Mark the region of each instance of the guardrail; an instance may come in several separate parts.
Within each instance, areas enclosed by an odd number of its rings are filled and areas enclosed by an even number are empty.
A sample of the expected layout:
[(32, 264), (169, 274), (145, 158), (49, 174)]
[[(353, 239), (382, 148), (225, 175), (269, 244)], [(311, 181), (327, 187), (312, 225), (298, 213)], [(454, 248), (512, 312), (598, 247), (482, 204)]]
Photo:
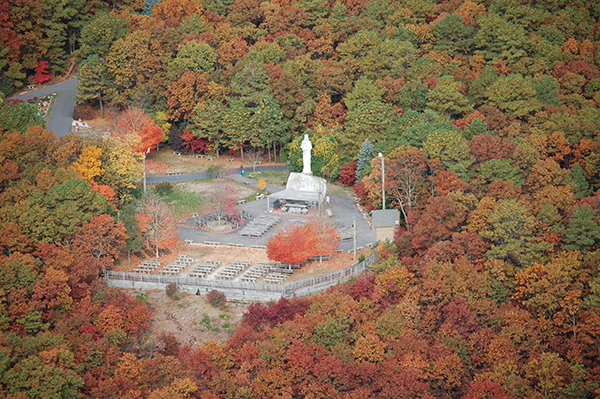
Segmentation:
[(227, 296), (245, 299), (277, 299), (282, 297), (289, 298), (296, 296), (302, 296), (321, 291), (331, 286), (347, 280), (352, 276), (360, 275), (370, 265), (374, 264), (378, 258), (375, 251), (364, 260), (348, 268), (288, 284), (263, 284), (238, 281), (224, 281), (190, 277), (172, 276), (113, 271), (109, 270), (105, 271), (105, 277), (109, 285), (143, 289), (156, 288), (173, 283), (193, 291), (207, 293), (212, 290), (224, 291)]

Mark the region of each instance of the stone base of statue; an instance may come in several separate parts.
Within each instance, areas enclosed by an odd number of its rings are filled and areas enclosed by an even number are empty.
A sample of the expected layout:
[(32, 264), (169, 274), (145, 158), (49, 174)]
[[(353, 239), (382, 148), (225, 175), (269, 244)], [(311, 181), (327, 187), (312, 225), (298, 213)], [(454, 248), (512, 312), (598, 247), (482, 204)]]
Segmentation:
[(327, 195), (327, 182), (325, 179), (302, 173), (290, 173), (285, 190), (272, 194), (268, 197), (267, 206), (268, 210), (269, 204), (278, 199), (282, 204), (301, 204), (309, 206), (315, 206), (320, 208), (326, 199)]
[[(320, 193), (326, 195), (327, 191), (327, 183), (325, 179), (318, 177), (313, 176), (312, 173), (297, 173), (291, 172), (286, 185), (286, 189), (307, 192)], [(324, 199), (325, 197), (321, 197)]]

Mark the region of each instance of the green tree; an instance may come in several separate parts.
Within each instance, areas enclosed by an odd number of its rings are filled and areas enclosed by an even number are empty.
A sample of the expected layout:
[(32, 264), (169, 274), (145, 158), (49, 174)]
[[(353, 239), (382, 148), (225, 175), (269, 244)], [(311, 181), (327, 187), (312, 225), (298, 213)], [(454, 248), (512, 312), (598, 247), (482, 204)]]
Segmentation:
[(71, 238), (82, 225), (85, 221), (89, 221), (95, 216), (105, 213), (114, 212), (114, 207), (110, 205), (106, 198), (92, 189), (90, 184), (80, 179), (73, 178), (68, 180), (61, 184), (57, 184), (52, 187), (43, 201), (48, 213), (41, 223), (38, 230), (41, 235), (41, 241), (46, 242), (56, 242)]
[(575, 164), (567, 176), (566, 183), (570, 186), (572, 191), (577, 199), (584, 197), (590, 196), (592, 192), (591, 188), (583, 170), (578, 164)]
[(366, 138), (360, 149), (358, 156), (358, 162), (356, 172), (356, 179), (358, 182), (365, 171), (367, 175), (370, 171), (365, 169), (369, 167), (374, 154), (375, 154), (375, 150), (373, 144)]
[(78, 82), (76, 99), (78, 103), (98, 98), (100, 106), (102, 119), (104, 115), (103, 98), (107, 92), (109, 92), (112, 85), (112, 79), (105, 64), (98, 55), (95, 54), (88, 57), (80, 66), (77, 72), (77, 80)]
[(358, 107), (370, 102), (382, 102), (382, 91), (375, 87), (372, 81), (366, 78), (362, 77), (355, 82), (354, 89), (344, 97), (344, 102), (348, 110), (351, 111)]
[(206, 139), (212, 142), (218, 159), (219, 157), (219, 147), (227, 142), (227, 137), (223, 129), (223, 120), (224, 116), (227, 111), (226, 107), (219, 101), (213, 101), (208, 104), (201, 104), (195, 108), (190, 118), (188, 127), (193, 133), (196, 138), (201, 138)]
[(438, 158), (446, 168), (453, 171), (464, 179), (466, 171), (474, 161), (474, 157), (471, 155), (470, 148), (467, 142), (457, 129), (439, 129), (430, 133), (423, 145), (423, 149), (430, 158)]
[(498, 74), (495, 68), (489, 66), (485, 66), (482, 70), (479, 77), (472, 83), (469, 89), (469, 97), (471, 98), (471, 102), (476, 106), (480, 106), (488, 103), (489, 99), (488, 93), (488, 89), (491, 85), (495, 83), (498, 78)]
[(557, 106), (561, 103), (559, 95), (559, 91), (560, 87), (559, 82), (554, 78), (546, 75), (542, 75), (544, 76), (534, 79), (533, 84), (533, 88), (536, 94), (537, 99), (541, 105), (546, 105)]
[(565, 250), (578, 250), (584, 252), (591, 250), (600, 240), (600, 226), (598, 222), (599, 217), (598, 212), (587, 205), (585, 205), (576, 209), (569, 221), (568, 225), (564, 232), (565, 236), (563, 248)]
[(400, 90), (398, 94), (396, 103), (405, 111), (412, 110), (419, 112), (423, 112), (427, 106), (429, 89), (428, 86), (423, 83), (419, 80), (412, 80), (406, 83)]
[(540, 105), (530, 80), (526, 79), (521, 74), (511, 74), (507, 76), (503, 76), (496, 80), (488, 89), (486, 93), (489, 99), (491, 104), (499, 108), (509, 114), (521, 118), (525, 117), (540, 109)]
[(522, 58), (526, 56), (526, 32), (522, 26), (514, 24), (495, 14), (487, 14), (479, 19), (479, 29), (474, 37), (474, 41), (476, 52), (483, 55), (485, 59), (494, 63), (500, 60), (504, 60), (508, 65), (512, 65)]
[(24, 394), (26, 398), (37, 399), (75, 399), (79, 397), (79, 390), (83, 385), (83, 379), (69, 367), (74, 365), (74, 357), (72, 353), (64, 347), (53, 350), (44, 351), (37, 356), (32, 356), (24, 359), (6, 372), (2, 380), (7, 388), (7, 393), (13, 395), (20, 393)]
[(490, 241), (491, 247), (486, 254), (489, 259), (502, 259), (523, 267), (529, 266), (535, 262), (541, 260), (543, 256), (543, 251), (549, 248), (548, 244), (539, 241), (535, 236), (535, 232), (536, 220), (531, 214), (528, 208), (513, 199), (499, 201), (487, 218), (488, 228), (482, 229), (479, 234)]
[(241, 151), (242, 163), (244, 160), (244, 156), (243, 147), (245, 143), (250, 142), (250, 145), (255, 147), (260, 146), (260, 142), (257, 136), (254, 135), (251, 126), (250, 118), (251, 116), (251, 110), (240, 101), (233, 101), (223, 114), (222, 125), (223, 132), (226, 138), (229, 148)]
[(251, 136), (257, 139), (261, 146), (269, 148), (278, 144), (282, 144), (289, 141), (290, 134), (288, 124), (284, 118), (284, 113), (277, 102), (270, 97), (263, 97), (252, 111), (252, 116), (250, 120), (250, 124), (252, 131)]
[(238, 97), (240, 102), (245, 106), (252, 107), (258, 105), (261, 98), (269, 93), (271, 89), (269, 78), (264, 68), (260, 63), (251, 62), (244, 65), (241, 71), (234, 76), (231, 83), (231, 87), (232, 93)]
[(433, 26), (433, 33), (436, 39), (434, 49), (444, 51), (450, 54), (462, 54), (467, 55), (471, 53), (474, 44), (473, 37), (475, 29), (472, 26), (464, 25), (462, 17), (454, 13), (447, 16)]
[(122, 38), (116, 40), (111, 47), (110, 52), (106, 58), (106, 64), (109, 71), (114, 77), (114, 84), (111, 91), (110, 96), (112, 100), (120, 104), (128, 103), (143, 84), (149, 81), (158, 71), (163, 64), (159, 61), (166, 51), (161, 43), (153, 38), (150, 31), (142, 30), (137, 30)]
[(480, 174), (489, 182), (500, 180), (502, 181), (511, 182), (516, 186), (521, 186), (524, 182), (523, 176), (520, 173), (520, 169), (516, 166), (512, 164), (509, 160), (492, 159), (485, 162), (480, 165)]
[(466, 97), (459, 91), (461, 88), (461, 84), (455, 81), (453, 77), (449, 76), (442, 76), (439, 80), (434, 90), (431, 90), (428, 94), (428, 100), (427, 107), (442, 115), (446, 115), (450, 117), (458, 117), (473, 110), (472, 107)]
[(203, 41), (197, 40), (192, 40), (180, 46), (177, 55), (173, 61), (173, 65), (185, 71), (192, 71), (199, 75), (204, 72), (211, 73), (214, 69), (214, 65), (217, 59), (217, 55), (213, 48), (210, 45)]
[(125, 248), (128, 252), (128, 257), (130, 257), (131, 252), (137, 252), (143, 248), (143, 242), (142, 235), (138, 220), (135, 216), (136, 212), (136, 205), (132, 202), (128, 202), (123, 206), (119, 216), (124, 225), (127, 237), (125, 241)]
[(358, 151), (358, 145), (367, 139), (376, 145), (380, 145), (382, 148), (386, 145), (388, 138), (389, 130), (397, 121), (398, 116), (390, 105), (382, 102), (371, 102), (358, 107), (348, 114), (346, 121), (346, 134), (342, 137), (343, 151), (343, 155), (350, 156)]
[(115, 41), (126, 36), (128, 32), (128, 25), (125, 20), (109, 13), (103, 14), (92, 20), (82, 29), (79, 41), (80, 47), (77, 53), (78, 59), (83, 60), (93, 55), (97, 55), (101, 60), (109, 54), (110, 48)]

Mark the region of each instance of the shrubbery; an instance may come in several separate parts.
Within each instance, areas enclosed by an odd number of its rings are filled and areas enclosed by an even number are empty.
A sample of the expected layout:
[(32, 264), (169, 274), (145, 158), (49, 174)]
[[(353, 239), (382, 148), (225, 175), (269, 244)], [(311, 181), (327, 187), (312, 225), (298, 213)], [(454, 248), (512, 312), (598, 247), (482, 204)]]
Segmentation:
[(226, 301), (226, 297), (224, 293), (217, 290), (211, 290), (207, 295), (207, 300), (211, 306), (216, 307), (214, 308), (219, 308), (225, 305)]
[(166, 286), (165, 290), (168, 297), (174, 300), (177, 300), (181, 298), (181, 294), (179, 286), (175, 283), (171, 283)]

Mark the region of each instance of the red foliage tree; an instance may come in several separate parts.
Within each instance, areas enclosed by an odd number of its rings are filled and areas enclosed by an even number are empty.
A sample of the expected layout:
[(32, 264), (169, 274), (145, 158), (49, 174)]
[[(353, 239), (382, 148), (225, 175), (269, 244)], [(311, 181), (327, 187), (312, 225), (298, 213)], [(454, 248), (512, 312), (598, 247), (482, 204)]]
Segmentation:
[(356, 169), (358, 165), (356, 161), (350, 161), (347, 163), (342, 165), (339, 178), (342, 183), (347, 186), (353, 186), (356, 182)]
[(207, 147), (211, 142), (207, 140), (202, 138), (196, 138), (190, 129), (185, 129), (180, 138), (184, 141), (184, 145), (189, 149), (190, 149), (194, 152), (198, 151), (199, 152), (206, 152)]
[(34, 81), (36, 84), (40, 84), (45, 82), (51, 79), (51, 76), (49, 75), (47, 70), (48, 66), (48, 62), (46, 61), (39, 61), (38, 66), (35, 70), (36, 73), (34, 77)]

